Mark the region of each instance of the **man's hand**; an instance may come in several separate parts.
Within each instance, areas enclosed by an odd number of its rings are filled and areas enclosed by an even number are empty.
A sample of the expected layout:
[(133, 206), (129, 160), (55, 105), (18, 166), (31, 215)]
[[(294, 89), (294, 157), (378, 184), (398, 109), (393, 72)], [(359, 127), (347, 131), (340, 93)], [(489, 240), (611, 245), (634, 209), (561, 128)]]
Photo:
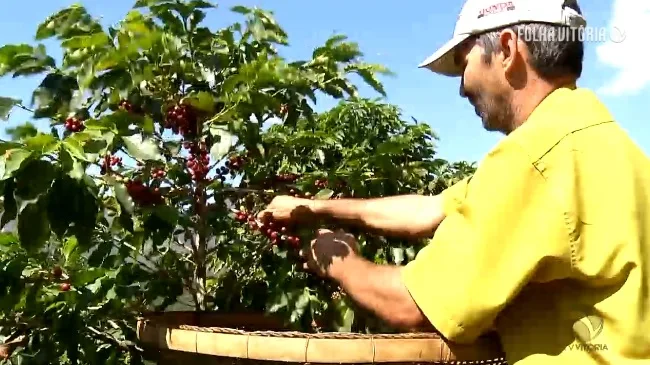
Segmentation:
[(258, 218), (262, 221), (267, 221), (270, 219), (281, 222), (296, 222), (305, 221), (313, 217), (313, 201), (309, 199), (299, 198), (288, 196), (276, 196), (266, 208), (258, 214)]
[(301, 250), (300, 255), (305, 262), (303, 268), (314, 272), (319, 275), (324, 277), (337, 278), (341, 272), (345, 271), (345, 265), (350, 262), (357, 260), (358, 256), (358, 244), (356, 240), (352, 235), (340, 230), (336, 232), (326, 229), (320, 229), (317, 233), (316, 238), (311, 241), (310, 249)]
[(392, 265), (377, 265), (365, 259), (358, 254), (358, 243), (353, 236), (341, 230), (335, 232), (325, 229), (320, 229), (309, 247), (299, 253), (305, 262), (302, 267), (323, 277), (332, 279), (338, 283), (345, 293), (363, 307), (373, 312), (388, 323), (398, 328), (409, 330), (431, 330), (432, 327), (411, 296), (402, 281), (400, 266)]

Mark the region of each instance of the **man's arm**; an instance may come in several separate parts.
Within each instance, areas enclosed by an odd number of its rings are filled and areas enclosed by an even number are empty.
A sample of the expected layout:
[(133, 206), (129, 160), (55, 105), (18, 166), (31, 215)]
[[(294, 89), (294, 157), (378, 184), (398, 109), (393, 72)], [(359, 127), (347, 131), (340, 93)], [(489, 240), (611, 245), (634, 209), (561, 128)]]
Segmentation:
[(313, 213), (318, 216), (331, 218), (356, 225), (389, 236), (418, 238), (431, 236), (445, 216), (442, 196), (401, 195), (389, 197), (366, 199), (313, 200), (310, 206)]
[(431, 328), (430, 324), (409, 293), (402, 281), (401, 276), (402, 267), (390, 265), (378, 265), (357, 256), (351, 256), (349, 262), (345, 263), (341, 270), (332, 272), (331, 277), (338, 282), (341, 287), (353, 300), (374, 313), (392, 327), (408, 330)]
[(326, 200), (313, 200), (288, 196), (277, 196), (263, 211), (258, 214), (258, 218), (265, 220), (271, 218), (278, 221), (301, 221), (311, 219), (315, 216), (323, 218), (336, 220), (379, 233), (386, 236), (393, 236), (409, 238), (431, 237), (438, 226), (449, 212), (455, 211), (465, 198), (469, 177), (442, 191), (444, 192), (435, 196), (413, 195), (401, 195), (388, 197), (363, 199), (357, 198)]
[(418, 238), (430, 237), (448, 213), (456, 208), (459, 203), (463, 200), (467, 190), (468, 177), (445, 190), (440, 194), (433, 196), (413, 195), (402, 195), (378, 198), (359, 199), (311, 200), (310, 208), (314, 214), (354, 224), (387, 236)]

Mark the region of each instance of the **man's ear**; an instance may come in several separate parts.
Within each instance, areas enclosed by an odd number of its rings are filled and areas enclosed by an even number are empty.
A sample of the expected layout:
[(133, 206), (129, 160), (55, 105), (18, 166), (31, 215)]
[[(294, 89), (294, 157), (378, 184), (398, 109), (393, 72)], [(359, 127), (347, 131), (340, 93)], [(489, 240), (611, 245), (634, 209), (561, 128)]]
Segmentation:
[(510, 72), (516, 65), (517, 59), (520, 57), (519, 54), (520, 51), (518, 42), (519, 40), (518, 34), (512, 29), (505, 29), (500, 33), (499, 40), (499, 44), (502, 51), (500, 57), (500, 61), (503, 68), (506, 73), (510, 73)]

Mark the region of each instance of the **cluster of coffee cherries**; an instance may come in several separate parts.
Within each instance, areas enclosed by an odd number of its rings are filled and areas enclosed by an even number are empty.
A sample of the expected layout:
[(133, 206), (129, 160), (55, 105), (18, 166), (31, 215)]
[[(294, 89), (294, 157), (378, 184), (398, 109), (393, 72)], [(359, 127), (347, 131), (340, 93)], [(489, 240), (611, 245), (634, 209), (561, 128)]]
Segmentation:
[(203, 143), (185, 142), (184, 147), (189, 150), (190, 155), (187, 160), (186, 165), (190, 172), (191, 176), (194, 181), (204, 181), (210, 169), (209, 165), (210, 161), (209, 153), (205, 144)]
[(318, 179), (314, 182), (314, 186), (318, 188), (323, 189), (328, 187), (328, 181), (324, 179)]
[(231, 155), (227, 161), (225, 163), (225, 167), (234, 172), (239, 171), (244, 165), (247, 160), (248, 159), (244, 156), (238, 155)]
[(183, 136), (192, 136), (196, 134), (198, 117), (192, 106), (184, 104), (174, 105), (167, 110), (165, 122), (165, 127), (172, 130), (176, 134), (180, 134)]
[(79, 132), (84, 130), (85, 128), (83, 121), (78, 118), (74, 116), (71, 116), (66, 119), (64, 123), (64, 126), (68, 132)]
[(304, 193), (296, 189), (293, 189), (293, 188), (289, 190), (288, 195), (300, 198), (310, 199), (314, 200), (315, 198), (315, 196), (310, 192), (309, 191), (305, 192)]
[(279, 182), (288, 183), (293, 183), (300, 177), (296, 174), (290, 173), (283, 173), (276, 176), (276, 180)]
[[(63, 270), (60, 265), (55, 265), (51, 272), (51, 274), (53, 279), (57, 281), (61, 280), (63, 275)], [(70, 290), (71, 288), (71, 284), (67, 282), (63, 282), (59, 284), (59, 287), (60, 291), (66, 292)]]
[[(329, 182), (325, 179), (317, 179), (314, 183), (315, 188), (324, 189), (329, 187)], [(335, 183), (336, 188), (339, 189), (345, 188), (347, 185), (345, 181), (338, 179), (340, 180)]]
[[(291, 196), (300, 197), (314, 200), (317, 197), (308, 191), (304, 193), (294, 188), (291, 188), (288, 193)], [(314, 186), (318, 189), (326, 189), (330, 185), (326, 179), (318, 179), (314, 182)], [(341, 199), (347, 195), (343, 192), (339, 191), (338, 193), (335, 192), (330, 199)], [(348, 185), (342, 180), (335, 184), (337, 189), (341, 189), (346, 187)]]
[(235, 173), (226, 167), (224, 166), (223, 166), (216, 170), (216, 173), (217, 179), (221, 180), (221, 182), (225, 182), (226, 178), (226, 176), (230, 174), (233, 178)]
[(278, 245), (283, 242), (293, 248), (299, 248), (301, 243), (300, 237), (290, 234), (287, 227), (279, 224), (271, 220), (264, 222), (259, 222), (256, 218), (255, 214), (251, 212), (241, 211), (237, 211), (235, 217), (237, 221), (244, 224), (248, 224), (249, 228), (254, 231), (258, 231), (268, 238), (273, 245)]
[(147, 186), (139, 179), (130, 180), (125, 183), (128, 193), (136, 204), (142, 206), (149, 206), (163, 203), (163, 198), (159, 188), (151, 188)]
[[(152, 179), (160, 179), (164, 178), (167, 174), (165, 169), (163, 168), (165, 167), (153, 167), (151, 170), (150, 174)], [(142, 161), (137, 161), (136, 165), (137, 164), (138, 168), (142, 169), (145, 165)]]
[(125, 111), (130, 112), (134, 112), (135, 110), (135, 109), (134, 105), (127, 100), (121, 100), (118, 105), (119, 108)]
[(285, 116), (283, 115), (287, 114), (289, 109), (287, 104), (282, 104), (280, 107), (279, 111), (280, 115)]
[(122, 157), (111, 155), (106, 155), (100, 167), (100, 172), (102, 175), (106, 174), (109, 169), (116, 166), (119, 167), (123, 167)]
[(279, 186), (295, 183), (299, 179), (299, 175), (292, 173), (281, 173), (274, 176), (265, 179), (262, 183), (265, 188), (276, 188)]
[(160, 168), (156, 167), (151, 170), (151, 177), (155, 179), (161, 179), (165, 177), (166, 176), (166, 172), (164, 168)]

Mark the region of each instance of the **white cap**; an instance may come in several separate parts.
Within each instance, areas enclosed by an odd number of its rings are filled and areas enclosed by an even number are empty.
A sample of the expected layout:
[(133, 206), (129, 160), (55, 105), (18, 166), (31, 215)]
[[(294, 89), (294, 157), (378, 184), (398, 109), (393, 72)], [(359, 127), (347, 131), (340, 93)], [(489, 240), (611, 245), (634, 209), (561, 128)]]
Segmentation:
[(466, 0), (458, 17), (452, 38), (429, 57), (419, 65), (437, 73), (448, 76), (459, 76), (463, 73), (461, 66), (455, 64), (454, 53), (456, 47), (471, 36), (494, 29), (525, 22), (540, 22), (566, 26), (576, 28), (586, 26), (586, 19), (573, 9), (564, 6), (566, 0), (516, 0), (499, 2), (495, 0)]

